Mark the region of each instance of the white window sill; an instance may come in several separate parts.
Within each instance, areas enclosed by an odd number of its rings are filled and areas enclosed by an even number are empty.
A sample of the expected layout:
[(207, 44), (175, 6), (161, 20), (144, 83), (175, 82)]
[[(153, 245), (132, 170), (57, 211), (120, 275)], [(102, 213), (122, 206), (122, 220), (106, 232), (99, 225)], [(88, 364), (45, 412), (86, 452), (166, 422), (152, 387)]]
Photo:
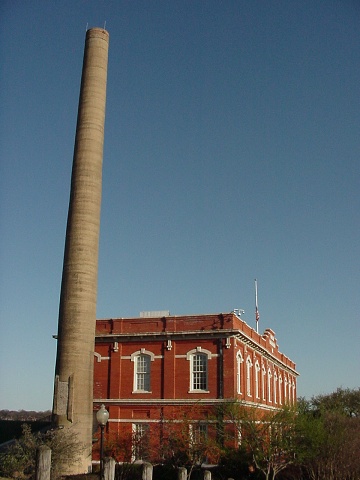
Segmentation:
[(197, 389), (191, 389), (193, 390), (189, 390), (188, 393), (204, 393), (208, 394), (211, 392), (207, 390)]

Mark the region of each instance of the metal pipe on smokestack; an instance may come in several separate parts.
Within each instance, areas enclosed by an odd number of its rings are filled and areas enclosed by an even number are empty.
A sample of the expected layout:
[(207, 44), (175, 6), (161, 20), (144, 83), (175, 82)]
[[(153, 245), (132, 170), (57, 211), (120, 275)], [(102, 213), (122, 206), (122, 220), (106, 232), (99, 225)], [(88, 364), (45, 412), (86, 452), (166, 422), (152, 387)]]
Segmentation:
[(93, 420), (93, 372), (98, 272), (98, 248), (99, 244), (103, 154), (109, 34), (106, 30), (99, 28), (90, 28), (86, 34), (82, 74), (74, 150), (70, 198), (67, 225), (59, 311), (57, 356), (56, 361), (53, 412), (56, 425), (61, 428), (69, 428), (86, 447), (79, 463), (68, 468), (72, 471), (62, 472), (74, 474), (88, 472), (91, 468), (91, 459)]

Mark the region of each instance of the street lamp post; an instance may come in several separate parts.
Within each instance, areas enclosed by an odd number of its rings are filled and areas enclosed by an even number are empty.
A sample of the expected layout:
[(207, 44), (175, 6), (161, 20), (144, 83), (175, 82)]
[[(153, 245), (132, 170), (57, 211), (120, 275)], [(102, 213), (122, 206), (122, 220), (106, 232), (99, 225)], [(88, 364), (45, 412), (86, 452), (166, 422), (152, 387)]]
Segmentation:
[(104, 476), (104, 429), (108, 421), (109, 416), (109, 412), (106, 409), (104, 404), (103, 403), (98, 411), (97, 410), (96, 418), (101, 430), (100, 447), (100, 479), (103, 480)]

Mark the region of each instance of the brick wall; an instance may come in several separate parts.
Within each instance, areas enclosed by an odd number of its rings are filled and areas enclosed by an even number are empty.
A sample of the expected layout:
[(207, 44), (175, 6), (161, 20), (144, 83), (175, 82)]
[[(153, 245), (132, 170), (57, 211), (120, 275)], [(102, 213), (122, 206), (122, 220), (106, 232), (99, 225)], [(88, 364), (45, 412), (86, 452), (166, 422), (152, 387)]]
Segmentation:
[[(295, 363), (279, 351), (274, 331), (267, 329), (262, 336), (232, 313), (214, 315), (172, 316), (157, 318), (122, 318), (97, 321), (96, 340), (94, 363), (94, 394), (95, 410), (102, 401), (110, 411), (109, 431), (131, 430), (131, 424), (142, 422), (155, 424), (163, 416), (172, 416), (177, 409), (190, 409), (200, 402), (204, 409), (212, 409), (216, 403), (230, 399), (238, 399), (251, 405), (256, 404), (261, 408), (278, 408), (287, 403), (293, 403), (296, 398), (296, 379), (297, 375)], [(206, 391), (191, 391), (190, 351), (205, 352), (208, 359), (208, 383)], [(151, 356), (150, 391), (134, 391), (135, 356), (141, 352)]]

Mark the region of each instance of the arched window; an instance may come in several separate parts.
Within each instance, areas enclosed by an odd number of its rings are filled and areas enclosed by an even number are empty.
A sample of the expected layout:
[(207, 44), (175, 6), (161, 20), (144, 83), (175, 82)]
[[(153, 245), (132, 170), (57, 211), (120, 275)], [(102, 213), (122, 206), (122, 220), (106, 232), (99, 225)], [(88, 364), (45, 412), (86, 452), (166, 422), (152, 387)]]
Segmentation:
[(243, 359), (242, 355), (240, 351), (238, 351), (236, 356), (237, 364), (237, 393), (240, 394), (241, 394), (241, 370), (242, 366), (241, 365), (243, 361)]
[(136, 381), (135, 390), (138, 391), (150, 391), (150, 359), (149, 355), (141, 354), (136, 357), (135, 370)]
[(142, 349), (136, 352), (131, 355), (131, 359), (134, 363), (134, 377), (133, 392), (151, 392), (151, 363), (154, 359), (154, 354), (145, 350), (146, 349)]
[(273, 393), (274, 399), (274, 403), (277, 404), (277, 382), (278, 378), (277, 373), (278, 372), (274, 371), (274, 386)]
[(211, 356), (211, 352), (200, 347), (196, 347), (198, 348), (187, 353), (187, 358), (190, 362), (190, 392), (197, 391), (201, 391), (208, 392), (208, 361)]
[(292, 384), (292, 403), (295, 404), (295, 383), (293, 379)]
[(247, 389), (246, 387), (247, 395), (247, 396), (251, 396), (251, 372), (252, 362), (250, 356), (248, 356), (246, 360), (246, 373), (247, 373), (246, 377), (246, 381)]
[(272, 402), (271, 391), (271, 379), (272, 377), (271, 370), (272, 369), (268, 368), (268, 401), (271, 402)]
[(262, 376), (261, 380), (262, 386), (262, 396), (264, 402), (266, 399), (265, 381), (266, 374), (266, 370), (264, 365), (262, 365)]
[(288, 398), (289, 404), (291, 403), (292, 399), (292, 382), (291, 377), (289, 377), (289, 381), (288, 385), (289, 389), (289, 394)]
[(283, 381), (282, 376), (280, 373), (279, 380), (279, 402), (281, 406), (282, 404), (282, 385)]
[(207, 390), (207, 376), (208, 372), (207, 365), (207, 358), (206, 354), (202, 353), (197, 353), (192, 356), (192, 390)]
[(285, 374), (284, 381), (284, 400), (286, 404), (287, 402), (287, 395), (288, 381), (287, 377)]
[(260, 398), (259, 393), (259, 376), (260, 368), (258, 360), (256, 360), (255, 365), (255, 395), (257, 399)]

